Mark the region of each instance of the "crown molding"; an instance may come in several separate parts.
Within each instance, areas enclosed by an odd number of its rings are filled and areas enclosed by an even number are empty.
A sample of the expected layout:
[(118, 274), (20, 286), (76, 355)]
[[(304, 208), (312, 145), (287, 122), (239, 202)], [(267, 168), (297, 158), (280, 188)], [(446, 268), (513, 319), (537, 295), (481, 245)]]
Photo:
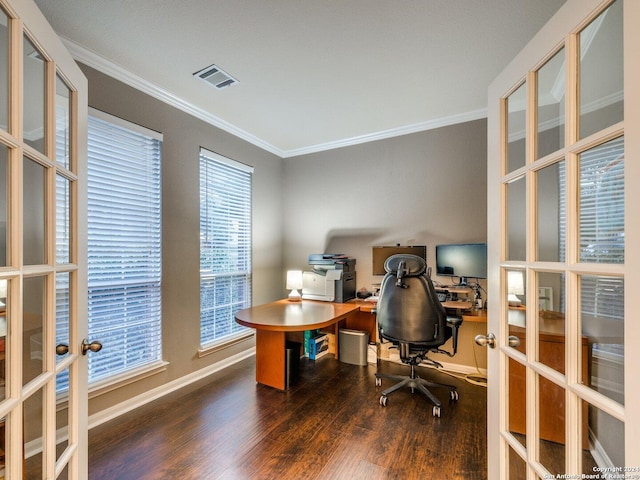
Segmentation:
[(284, 152), (284, 158), (292, 157), (360, 144), (434, 129), (455, 124), (481, 119), (487, 117), (487, 109), (481, 109), (473, 111), (459, 114), (395, 128), (331, 142), (304, 147), (298, 149), (288, 150)]
[(285, 152), (263, 140), (200, 108), (186, 101), (172, 93), (129, 71), (107, 59), (61, 35), (62, 41), (75, 60), (95, 69), (161, 101), (227, 132), (277, 156), (283, 157)]
[(131, 72), (109, 60), (65, 37), (60, 36), (63, 43), (75, 60), (82, 63), (182, 111), (225, 131), (281, 158), (287, 158), (325, 151), (404, 135), (479, 119), (487, 117), (487, 109), (483, 109), (404, 126), (373, 133), (310, 146), (287, 150), (283, 150), (188, 102), (174, 94)]

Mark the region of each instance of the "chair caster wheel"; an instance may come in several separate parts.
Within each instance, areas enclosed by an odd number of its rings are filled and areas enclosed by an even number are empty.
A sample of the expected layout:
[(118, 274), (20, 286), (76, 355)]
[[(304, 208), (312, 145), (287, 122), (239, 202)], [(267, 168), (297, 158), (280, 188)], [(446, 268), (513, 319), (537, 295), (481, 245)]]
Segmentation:
[(459, 395), (457, 391), (458, 390), (451, 390), (450, 393), (450, 400), (452, 401), (456, 401), (459, 399)]
[(388, 406), (387, 405), (387, 403), (388, 397), (386, 395), (382, 395), (379, 400), (380, 405), (384, 407)]
[(375, 385), (379, 387), (380, 385), (381, 387), (382, 381), (381, 383), (381, 378), (376, 377), (375, 380)]
[(439, 406), (434, 406), (433, 409), (433, 416), (438, 418), (441, 417), (441, 410)]

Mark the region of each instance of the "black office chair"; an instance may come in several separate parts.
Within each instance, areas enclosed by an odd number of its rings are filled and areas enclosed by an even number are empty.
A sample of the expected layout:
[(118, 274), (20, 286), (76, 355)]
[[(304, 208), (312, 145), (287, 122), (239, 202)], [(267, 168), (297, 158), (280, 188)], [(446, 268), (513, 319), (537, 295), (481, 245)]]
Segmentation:
[[(405, 376), (376, 373), (376, 386), (381, 386), (381, 378), (389, 378), (401, 381), (381, 392), (380, 404), (386, 407), (389, 394), (405, 386), (411, 388), (412, 393), (416, 389), (428, 397), (434, 405), (432, 415), (440, 417), (441, 402), (426, 387), (442, 387), (449, 388), (449, 399), (455, 402), (460, 397), (455, 386), (436, 383), (422, 379), (416, 373), (416, 365), (426, 362), (441, 369), (442, 364), (426, 357), (429, 352), (444, 353), (452, 357), (457, 351), (458, 329), (462, 322), (461, 318), (447, 316), (445, 309), (439, 302), (430, 278), (425, 274), (426, 266), (423, 258), (413, 255), (393, 255), (386, 260), (385, 265), (386, 274), (382, 282), (376, 312), (380, 338), (390, 341), (398, 347), (401, 361), (411, 366), (410, 376)], [(452, 352), (439, 349), (452, 337)]]

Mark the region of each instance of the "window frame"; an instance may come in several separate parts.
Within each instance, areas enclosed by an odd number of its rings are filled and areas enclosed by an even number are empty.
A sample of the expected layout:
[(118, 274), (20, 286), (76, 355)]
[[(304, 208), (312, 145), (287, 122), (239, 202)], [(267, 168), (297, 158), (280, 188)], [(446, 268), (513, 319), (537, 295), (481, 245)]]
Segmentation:
[[(252, 258), (253, 194), (253, 179), (254, 167), (236, 161), (201, 147), (199, 155), (200, 230), (199, 228), (200, 241), (200, 347), (198, 351), (199, 356), (203, 356), (227, 347), (254, 335), (253, 330), (241, 326), (235, 322), (234, 316), (238, 308), (249, 308), (252, 304)], [(208, 228), (208, 218), (205, 212), (208, 206), (204, 202), (212, 192), (207, 190), (210, 186), (207, 180), (207, 176), (215, 167), (219, 170), (217, 174), (222, 176), (224, 170), (235, 175), (234, 182), (239, 181), (244, 177), (244, 195), (238, 195), (233, 199), (225, 197), (227, 201), (235, 202), (235, 206), (239, 208), (236, 212), (241, 212), (238, 216), (234, 217), (237, 222), (245, 222), (240, 235), (242, 243), (235, 251), (238, 256), (238, 262), (245, 262), (246, 270), (224, 271), (214, 272), (212, 265), (204, 266), (204, 238), (206, 233), (203, 229)], [(225, 314), (230, 332), (219, 336), (208, 336), (204, 331), (207, 327), (204, 315), (204, 281), (209, 282), (216, 279), (232, 278), (244, 277), (243, 286), (244, 296), (238, 299), (233, 296)], [(223, 308), (223, 301), (220, 306), (214, 302), (213, 308)], [(229, 194), (229, 191), (223, 191), (222, 194)], [(240, 206), (238, 202), (244, 202)]]
[[(162, 150), (163, 134), (92, 108), (89, 108), (88, 137), (88, 168), (90, 174), (92, 153), (91, 134), (92, 124), (94, 120), (105, 122), (116, 128), (127, 130), (129, 134), (136, 134), (146, 137), (147, 141), (156, 143), (157, 156), (154, 160), (154, 167), (157, 171), (151, 183), (155, 201), (155, 208), (153, 214), (153, 239), (151, 243), (156, 247), (154, 264), (151, 268), (155, 273), (148, 277), (136, 279), (134, 283), (138, 285), (149, 284), (154, 284), (156, 293), (152, 308), (153, 318), (145, 322), (146, 326), (154, 330), (154, 352), (148, 359), (130, 364), (124, 368), (119, 368), (110, 372), (96, 376), (94, 370), (99, 364), (101, 352), (94, 353), (89, 358), (89, 386), (92, 393), (112, 388), (114, 384), (129, 383), (132, 378), (144, 377), (152, 372), (164, 369), (168, 363), (163, 361), (162, 322)], [(91, 262), (91, 219), (91, 212), (89, 212), (88, 227), (88, 289), (87, 293), (89, 306), (91, 305), (91, 298), (90, 291), (92, 287)], [(88, 320), (89, 336), (103, 342), (103, 346), (106, 346), (101, 334), (92, 329), (91, 314), (91, 308), (88, 308)], [(88, 185), (88, 203), (91, 195), (91, 182), (89, 178)], [(126, 281), (119, 286), (134, 285)], [(132, 326), (121, 325), (124, 329)], [(110, 177), (108, 182), (113, 183)]]

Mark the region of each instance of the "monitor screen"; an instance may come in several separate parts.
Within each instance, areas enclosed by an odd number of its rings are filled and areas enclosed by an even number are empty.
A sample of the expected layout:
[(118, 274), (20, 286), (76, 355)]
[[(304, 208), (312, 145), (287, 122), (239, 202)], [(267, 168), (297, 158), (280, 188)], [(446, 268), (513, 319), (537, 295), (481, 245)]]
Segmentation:
[(403, 246), (398, 245), (394, 246), (376, 246), (372, 247), (372, 275), (385, 275), (386, 273), (384, 266), (386, 259), (392, 255), (397, 254), (410, 254), (419, 256), (426, 261), (427, 250), (426, 246)]
[(460, 277), (460, 285), (467, 285), (467, 278), (485, 279), (487, 276), (487, 245), (484, 242), (475, 244), (458, 244), (436, 245), (436, 275), (458, 277)]

